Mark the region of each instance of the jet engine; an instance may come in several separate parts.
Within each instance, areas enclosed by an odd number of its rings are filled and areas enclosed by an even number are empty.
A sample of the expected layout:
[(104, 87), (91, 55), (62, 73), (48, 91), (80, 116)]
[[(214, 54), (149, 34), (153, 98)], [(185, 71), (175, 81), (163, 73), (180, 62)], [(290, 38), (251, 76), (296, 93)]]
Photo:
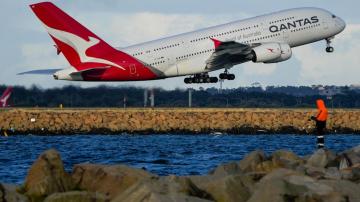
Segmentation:
[(282, 43), (266, 43), (261, 45), (254, 48), (253, 47), (252, 54), (252, 61), (256, 63), (275, 63), (285, 61), (291, 58), (292, 54), (292, 52), (291, 48), (288, 44)]

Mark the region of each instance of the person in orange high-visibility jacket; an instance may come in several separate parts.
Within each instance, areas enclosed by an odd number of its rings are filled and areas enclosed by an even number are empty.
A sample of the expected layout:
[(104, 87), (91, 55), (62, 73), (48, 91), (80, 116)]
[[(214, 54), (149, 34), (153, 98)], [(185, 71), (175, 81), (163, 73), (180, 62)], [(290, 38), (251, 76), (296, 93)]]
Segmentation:
[(326, 123), (328, 116), (328, 111), (323, 100), (322, 99), (318, 99), (316, 102), (318, 110), (318, 113), (316, 117), (314, 116), (311, 117), (312, 120), (316, 121), (317, 140), (317, 145), (319, 149), (324, 147), (324, 135), (326, 127)]

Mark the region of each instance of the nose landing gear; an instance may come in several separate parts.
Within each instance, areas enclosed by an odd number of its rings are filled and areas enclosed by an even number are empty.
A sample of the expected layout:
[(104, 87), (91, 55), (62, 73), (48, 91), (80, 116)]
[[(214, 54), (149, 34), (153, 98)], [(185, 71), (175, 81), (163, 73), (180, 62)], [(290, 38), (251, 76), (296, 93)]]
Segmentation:
[(327, 53), (331, 53), (334, 52), (334, 48), (331, 46), (332, 40), (334, 38), (327, 38), (326, 40), (327, 48), (326, 46), (326, 51)]

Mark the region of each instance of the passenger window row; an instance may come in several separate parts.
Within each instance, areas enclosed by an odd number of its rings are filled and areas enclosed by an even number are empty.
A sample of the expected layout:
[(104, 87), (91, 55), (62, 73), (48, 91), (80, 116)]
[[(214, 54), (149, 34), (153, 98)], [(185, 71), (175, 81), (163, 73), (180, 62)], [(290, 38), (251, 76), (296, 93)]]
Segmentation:
[(249, 43), (265, 39), (274, 38), (272, 37), (280, 36), (280, 33), (276, 33), (278, 34), (267, 35), (269, 36), (260, 37), (255, 39), (247, 40), (249, 41), (245, 41), (242, 43)]
[(275, 24), (276, 23), (285, 21), (295, 19), (295, 17), (288, 17), (290, 18), (286, 18), (282, 19), (269, 22), (269, 24)]
[(161, 64), (165, 63), (165, 61), (161, 61), (159, 62), (151, 63), (150, 65), (152, 66)]
[(190, 41), (191, 43), (201, 41), (207, 39), (209, 39), (217, 37), (226, 35), (242, 31), (249, 30), (253, 28), (257, 28), (260, 26), (258, 25), (253, 25), (255, 26), (250, 27), (252, 26), (249, 27), (238, 29), (230, 31), (217, 34), (213, 35), (200, 38), (196, 39)]
[(158, 51), (166, 49), (176, 47), (181, 45), (179, 44), (174, 44), (166, 46), (160, 48), (154, 49), (154, 51)]
[(189, 57), (198, 55), (203, 54), (210, 52), (215, 51), (215, 49), (208, 49), (210, 50), (206, 50), (190, 54), (182, 56), (176, 58), (177, 60), (184, 59)]
[(296, 29), (291, 30), (291, 32), (296, 32), (309, 29), (312, 28), (318, 27), (321, 25), (319, 24), (314, 24), (310, 26), (309, 26)]

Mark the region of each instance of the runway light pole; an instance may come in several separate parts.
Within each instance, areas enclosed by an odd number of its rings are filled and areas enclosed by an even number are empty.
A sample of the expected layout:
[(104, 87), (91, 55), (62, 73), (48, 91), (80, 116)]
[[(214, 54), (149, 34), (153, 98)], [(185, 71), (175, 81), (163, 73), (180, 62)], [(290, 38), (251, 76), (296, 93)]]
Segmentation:
[(188, 105), (189, 103), (189, 108), (192, 108), (192, 90), (194, 89), (190, 88), (188, 89), (189, 93), (188, 103), (189, 101)]
[(144, 92), (144, 108), (146, 108), (148, 103), (148, 89), (145, 89)]
[(154, 89), (151, 89), (151, 95), (150, 100), (151, 98), (150, 102), (151, 100), (151, 108), (154, 108), (155, 104), (155, 96)]

